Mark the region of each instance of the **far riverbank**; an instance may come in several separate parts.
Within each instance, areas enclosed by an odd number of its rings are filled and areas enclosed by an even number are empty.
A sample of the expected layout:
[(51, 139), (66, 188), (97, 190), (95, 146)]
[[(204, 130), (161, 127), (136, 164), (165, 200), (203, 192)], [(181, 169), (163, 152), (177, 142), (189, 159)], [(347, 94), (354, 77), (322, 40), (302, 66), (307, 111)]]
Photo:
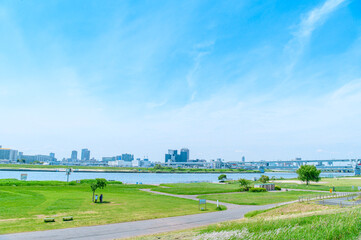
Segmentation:
[(49, 172), (65, 172), (67, 168), (71, 168), (73, 172), (86, 172), (90, 173), (94, 172), (115, 173), (196, 173), (216, 173), (220, 174), (225, 173), (261, 173), (257, 170), (231, 169), (206, 169), (190, 168), (192, 169), (184, 168), (173, 168), (169, 167), (153, 168), (142, 168), (134, 167), (130, 168), (114, 167), (103, 167), (81, 166), (45, 165), (18, 164), (17, 164), (0, 164), (0, 171), (26, 171)]
[[(172, 173), (132, 172), (120, 172), (88, 171), (75, 171), (70, 173), (69, 181), (87, 179), (104, 178), (108, 180), (120, 181), (124, 183), (144, 184), (180, 183), (201, 182), (218, 182), (219, 173), (178, 173)], [(67, 174), (63, 171), (48, 171), (44, 170), (40, 171), (25, 169), (17, 170), (19, 169), (10, 169), (0, 171), (0, 179), (10, 178), (17, 179), (21, 179), (21, 174), (26, 174), (28, 180), (46, 180), (67, 181)], [(298, 178), (296, 173), (278, 172), (267, 172), (265, 173), (222, 173), (226, 174), (228, 179), (236, 180), (242, 178), (250, 180), (259, 179), (262, 175), (266, 175), (271, 178), (280, 179)], [(327, 173), (321, 173), (321, 177), (330, 177), (353, 176), (353, 173), (335, 173), (331, 174)]]

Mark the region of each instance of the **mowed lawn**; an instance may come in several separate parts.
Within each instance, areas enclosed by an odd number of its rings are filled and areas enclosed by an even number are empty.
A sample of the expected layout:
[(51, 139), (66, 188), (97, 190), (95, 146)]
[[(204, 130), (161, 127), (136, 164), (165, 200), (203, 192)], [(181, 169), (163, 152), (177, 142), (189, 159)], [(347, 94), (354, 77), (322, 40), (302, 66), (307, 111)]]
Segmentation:
[(203, 199), (212, 200), (236, 204), (243, 205), (263, 205), (290, 201), (297, 200), (301, 196), (311, 196), (316, 195), (321, 193), (303, 191), (289, 191), (285, 192), (244, 192), (225, 194), (220, 194), (202, 195), (197, 198)]
[[(278, 181), (275, 183), (283, 188), (294, 189), (318, 190), (325, 191), (329, 191), (331, 187), (332, 188), (335, 187), (336, 192), (351, 192), (358, 191), (357, 188), (359, 185), (361, 188), (361, 178), (359, 177), (344, 177), (340, 178), (322, 178), (319, 183), (315, 183), (311, 182), (308, 186), (304, 183), (301, 184), (297, 183), (288, 183), (286, 182), (290, 180)], [(354, 189), (352, 189), (352, 186), (354, 186)]]
[(240, 186), (239, 183), (228, 184), (206, 183), (177, 183), (175, 184), (162, 184), (158, 187), (153, 187), (152, 190), (162, 192), (174, 194), (189, 195), (209, 194), (210, 193), (219, 193), (236, 192), (240, 190)]
[[(139, 191), (139, 187), (145, 188), (146, 186), (116, 184), (118, 185), (108, 185), (104, 190), (97, 190), (97, 194), (103, 193), (106, 203), (100, 204), (92, 203), (92, 193), (88, 184), (76, 184), (78, 185), (52, 186), (0, 186), (0, 234), (6, 233), (31, 231), (105, 224), (148, 219), (183, 215), (200, 213), (197, 202), (190, 200), (160, 195)], [(43, 223), (44, 217), (55, 217), (56, 223)], [(63, 216), (73, 216), (75, 221), (65, 222), (61, 221)], [(216, 211), (216, 206), (210, 204), (209, 211)]]

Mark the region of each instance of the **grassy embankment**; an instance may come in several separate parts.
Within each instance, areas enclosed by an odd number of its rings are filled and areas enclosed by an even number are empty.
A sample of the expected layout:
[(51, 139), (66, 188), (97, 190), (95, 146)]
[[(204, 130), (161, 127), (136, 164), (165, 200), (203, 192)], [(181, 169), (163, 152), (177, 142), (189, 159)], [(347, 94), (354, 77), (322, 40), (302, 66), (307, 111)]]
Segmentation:
[(173, 168), (169, 167), (155, 168), (150, 168), (128, 167), (104, 167), (82, 166), (75, 166), (53, 165), (48, 165), (26, 164), (0, 164), (0, 169), (60, 169), (69, 168), (82, 170), (115, 171), (127, 172), (148, 173), (241, 173), (239, 172), (246, 173), (257, 173), (260, 171), (256, 170), (232, 169), (209, 169), (187, 168)]
[[(331, 189), (329, 188), (335, 187), (336, 192), (354, 192), (358, 191), (356, 186), (361, 186), (361, 177), (344, 177), (340, 178), (322, 178), (320, 182), (318, 183), (311, 183), (310, 185), (295, 183), (288, 183), (286, 182), (291, 180), (284, 180), (276, 181), (276, 184), (282, 187), (282, 188), (295, 189), (313, 190), (328, 191)], [(352, 189), (352, 186), (354, 186), (354, 189)]]
[(262, 239), (269, 240), (308, 239), (331, 240), (335, 239), (344, 240), (359, 239), (361, 231), (361, 207), (343, 209), (333, 206), (321, 206), (316, 204), (306, 203), (296, 203), (279, 207), (261, 212), (251, 218), (242, 219), (237, 221), (232, 221), (189, 230), (166, 233), (135, 238), (131, 239), (143, 240), (166, 239), (203, 239), (201, 240), (212, 239), (222, 240), (231, 239)]
[(314, 196), (319, 195), (319, 193), (304, 191), (289, 191), (285, 192), (258, 192), (260, 193), (252, 192), (245, 192), (226, 194), (220, 194), (202, 195), (197, 197), (201, 199), (214, 200), (218, 200), (222, 202), (237, 204), (242, 205), (263, 205), (276, 203), (287, 202), (297, 200), (301, 196)]
[[(69, 183), (57, 181), (31, 181), (7, 180), (0, 180), (0, 234), (6, 233), (64, 228), (82, 226), (96, 225), (129, 221), (166, 217), (200, 213), (197, 202), (190, 200), (154, 194), (141, 191), (138, 188), (150, 188), (154, 186), (140, 185), (127, 185), (110, 182), (106, 188), (101, 190), (97, 190), (97, 194), (103, 193), (106, 203), (100, 204), (91, 203), (92, 195), (88, 180), (78, 184), (74, 182)], [(56, 222), (52, 223), (43, 223), (43, 217), (55, 217)], [(75, 221), (65, 222), (61, 221), (63, 216), (73, 216)], [(209, 211), (216, 211), (216, 206), (209, 203)]]

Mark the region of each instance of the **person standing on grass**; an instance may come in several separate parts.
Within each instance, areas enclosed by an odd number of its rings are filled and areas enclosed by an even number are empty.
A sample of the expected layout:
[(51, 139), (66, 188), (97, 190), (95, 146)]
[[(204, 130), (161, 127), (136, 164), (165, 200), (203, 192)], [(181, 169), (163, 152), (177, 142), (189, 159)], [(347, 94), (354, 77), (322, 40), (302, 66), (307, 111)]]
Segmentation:
[(101, 194), (100, 197), (100, 203), (102, 203), (103, 199), (103, 194)]
[(95, 195), (95, 203), (97, 203), (98, 197), (98, 195)]

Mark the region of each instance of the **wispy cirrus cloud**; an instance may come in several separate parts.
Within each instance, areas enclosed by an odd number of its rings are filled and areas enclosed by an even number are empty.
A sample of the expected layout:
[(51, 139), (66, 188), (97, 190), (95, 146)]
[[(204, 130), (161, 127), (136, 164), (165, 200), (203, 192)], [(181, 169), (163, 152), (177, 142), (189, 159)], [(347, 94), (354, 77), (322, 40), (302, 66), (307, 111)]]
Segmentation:
[(186, 79), (188, 86), (192, 91), (192, 93), (190, 99), (192, 101), (194, 100), (197, 94), (197, 91), (195, 90), (197, 78), (197, 75), (196, 77), (198, 71), (201, 67), (201, 63), (202, 59), (206, 57), (209, 53), (210, 54), (215, 43), (215, 41), (207, 41), (205, 42), (199, 43), (195, 45), (195, 51), (193, 59), (193, 64), (187, 74)]
[(322, 25), (329, 16), (331, 14), (339, 8), (346, 0), (326, 0), (322, 5), (314, 8), (305, 14), (297, 26), (297, 30), (293, 32), (293, 37), (287, 44), (285, 48), (286, 52), (289, 56), (290, 60), (290, 65), (289, 63), (288, 71), (292, 71), (293, 67), (297, 63), (298, 59), (302, 54), (304, 48), (308, 43), (312, 34), (316, 28)]

